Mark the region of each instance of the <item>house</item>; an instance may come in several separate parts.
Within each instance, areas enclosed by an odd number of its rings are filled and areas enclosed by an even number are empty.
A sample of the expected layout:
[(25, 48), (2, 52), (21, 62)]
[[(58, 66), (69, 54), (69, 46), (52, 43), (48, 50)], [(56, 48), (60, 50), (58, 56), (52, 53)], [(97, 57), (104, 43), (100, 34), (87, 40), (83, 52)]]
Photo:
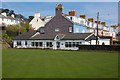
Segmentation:
[(92, 33), (84, 33), (68, 34), (62, 34), (58, 33), (54, 34), (40, 34), (40, 33), (36, 31), (32, 31), (30, 32), (24, 33), (21, 35), (17, 37), (13, 40), (13, 45), (14, 43), (13, 47), (16, 48), (43, 48), (58, 49), (73, 50), (78, 50), (78, 46), (81, 45), (90, 45), (90, 40), (95, 40), (96, 38), (96, 36)]
[[(86, 27), (84, 28), (79, 28), (86, 25), (84, 25), (85, 22), (83, 21), (83, 25), (81, 25), (77, 23), (72, 20), (74, 18), (70, 19), (64, 14), (63, 13), (63, 6), (60, 4), (56, 6), (55, 11), (55, 16), (50, 20), (42, 27), (40, 27), (35, 31), (30, 31), (22, 34), (16, 37), (13, 41), (13, 47), (16, 48), (44, 48), (57, 49), (74, 50), (78, 50), (78, 46), (81, 45), (94, 45), (95, 43), (96, 38), (95, 34), (91, 32), (92, 33), (88, 33), (84, 32), (84, 29), (86, 29)], [(110, 45), (110, 40), (106, 40), (104, 38), (104, 40), (102, 38), (98, 38), (98, 41), (102, 41), (102, 43), (105, 40), (105, 44), (106, 43), (109, 43), (105, 45)], [(74, 10), (73, 13), (70, 13), (71, 15), (75, 15)], [(79, 27), (78, 31), (77, 31), (76, 27)], [(85, 20), (83, 19), (82, 19), (81, 20)]]
[[(73, 26), (74, 30), (73, 28), (74, 33), (95, 33), (93, 34), (97, 35), (97, 29), (96, 31), (97, 26), (97, 22), (96, 20), (95, 22), (93, 18), (90, 18), (86, 19), (86, 15), (81, 15), (78, 17), (76, 16), (76, 12), (74, 9), (73, 11), (69, 11), (68, 15), (66, 15), (66, 17), (74, 22), (74, 28)], [(118, 30), (117, 28), (112, 28), (114, 27), (108, 26), (107, 27), (106, 22), (98, 21), (98, 35), (101, 36), (107, 36), (105, 37), (110, 36), (114, 39), (116, 39), (116, 35)]]
[(31, 20), (29, 24), (30, 24), (32, 29), (35, 30), (39, 29), (39, 28), (44, 26), (52, 17), (50, 16), (44, 16), (44, 17), (39, 14), (41, 13), (37, 12), (36, 12), (33, 19)]
[(4, 12), (5, 13), (1, 13), (0, 18), (0, 25), (3, 25), (4, 23), (5, 26), (10, 25), (14, 25), (19, 23), (19, 20), (16, 19), (14, 14), (10, 15), (12, 16), (6, 16), (8, 15)]

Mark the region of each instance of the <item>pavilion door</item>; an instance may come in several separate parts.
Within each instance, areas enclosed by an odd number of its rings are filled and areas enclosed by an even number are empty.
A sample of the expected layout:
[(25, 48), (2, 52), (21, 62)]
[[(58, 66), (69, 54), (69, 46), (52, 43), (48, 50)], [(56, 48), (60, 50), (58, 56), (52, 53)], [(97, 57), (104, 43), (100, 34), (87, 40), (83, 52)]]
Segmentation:
[(60, 47), (60, 42), (56, 42), (56, 46), (58, 50)]

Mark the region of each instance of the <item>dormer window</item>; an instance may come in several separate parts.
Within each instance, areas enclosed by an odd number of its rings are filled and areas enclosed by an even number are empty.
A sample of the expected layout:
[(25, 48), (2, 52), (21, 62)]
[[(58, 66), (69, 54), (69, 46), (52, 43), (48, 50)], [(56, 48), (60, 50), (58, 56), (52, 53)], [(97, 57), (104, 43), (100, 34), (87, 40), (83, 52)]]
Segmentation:
[(56, 27), (55, 32), (59, 32), (60, 31), (58, 27), (57, 29)]
[(60, 37), (57, 35), (55, 38), (55, 40), (60, 40)]
[(45, 32), (44, 27), (40, 27), (38, 30), (40, 33), (44, 33)]
[(56, 38), (58, 41), (59, 37), (59, 36), (57, 36)]

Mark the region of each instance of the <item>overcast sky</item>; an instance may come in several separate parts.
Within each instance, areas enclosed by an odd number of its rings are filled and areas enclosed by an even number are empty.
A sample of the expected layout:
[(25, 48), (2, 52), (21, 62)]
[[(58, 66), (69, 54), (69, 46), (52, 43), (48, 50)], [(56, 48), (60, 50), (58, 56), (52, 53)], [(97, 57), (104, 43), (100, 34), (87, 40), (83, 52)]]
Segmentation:
[(107, 24), (108, 25), (114, 25), (118, 23), (118, 2), (2, 2), (2, 6), (0, 6), (2, 8), (7, 8), (11, 10), (13, 10), (16, 12), (14, 13), (19, 13), (25, 16), (26, 17), (31, 16), (29, 15), (34, 15), (35, 12), (40, 12), (42, 16), (50, 15), (53, 16), (55, 15), (55, 8), (56, 4), (63, 4), (64, 8), (63, 13), (66, 13), (67, 14), (69, 10), (76, 10), (77, 14), (78, 17), (80, 14), (84, 14), (88, 17), (86, 18), (94, 18), (96, 21), (97, 13), (98, 11), (100, 14), (100, 19), (101, 21), (105, 21)]

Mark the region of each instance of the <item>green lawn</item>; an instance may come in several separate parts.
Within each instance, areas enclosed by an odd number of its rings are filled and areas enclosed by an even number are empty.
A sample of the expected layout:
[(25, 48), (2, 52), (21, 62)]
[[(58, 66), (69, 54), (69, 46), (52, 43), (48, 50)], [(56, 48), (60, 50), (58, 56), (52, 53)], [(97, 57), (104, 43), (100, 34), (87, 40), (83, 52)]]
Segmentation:
[(3, 55), (2, 53), (3, 63), (3, 78), (117, 78), (118, 72), (118, 54), (117, 52), (103, 51), (67, 51), (53, 50), (49, 50), (31, 49), (3, 49)]

